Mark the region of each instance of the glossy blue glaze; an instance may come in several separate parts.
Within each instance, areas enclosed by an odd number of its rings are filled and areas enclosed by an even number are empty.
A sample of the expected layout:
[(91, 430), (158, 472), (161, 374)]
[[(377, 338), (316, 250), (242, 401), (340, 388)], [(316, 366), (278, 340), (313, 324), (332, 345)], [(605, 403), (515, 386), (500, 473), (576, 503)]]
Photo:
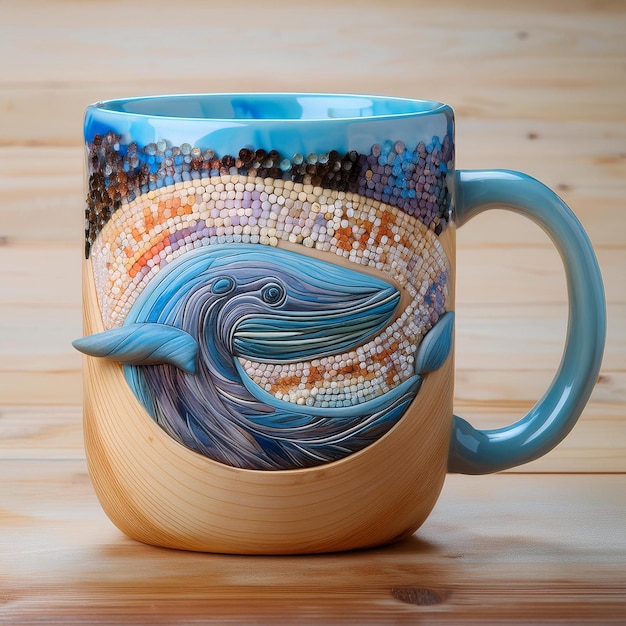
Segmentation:
[(185, 143), (202, 147), (208, 146), (218, 154), (232, 154), (233, 147), (251, 146), (288, 154), (305, 154), (333, 150), (366, 152), (374, 144), (389, 140), (390, 122), (392, 120), (393, 138), (414, 146), (416, 137), (446, 136), (454, 123), (451, 108), (439, 102), (377, 96), (290, 93), (242, 94), (195, 94), (131, 98), (101, 102), (88, 107), (85, 117), (85, 139), (90, 142), (97, 133), (105, 134), (111, 130), (144, 145), (164, 139), (174, 145)]
[(482, 474), (506, 469), (538, 458), (558, 444), (571, 430), (581, 413), (593, 389), (600, 367), (605, 339), (606, 314), (602, 279), (593, 249), (581, 225), (568, 207), (547, 187), (527, 175), (510, 171), (458, 171), (456, 181), (457, 225), (461, 225), (479, 213), (491, 208), (510, 209), (529, 218), (543, 228), (555, 244), (563, 260), (569, 295), (569, 321), (563, 358), (555, 377), (546, 393), (526, 416), (511, 426), (492, 430), (477, 430), (461, 418), (455, 416), (450, 448), (449, 471), (472, 474)]

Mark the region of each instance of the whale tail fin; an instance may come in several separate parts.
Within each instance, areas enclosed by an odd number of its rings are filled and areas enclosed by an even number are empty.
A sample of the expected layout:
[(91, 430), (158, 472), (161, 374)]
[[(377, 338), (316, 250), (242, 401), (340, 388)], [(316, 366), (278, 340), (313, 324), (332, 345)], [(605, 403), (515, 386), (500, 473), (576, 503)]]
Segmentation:
[(453, 341), (454, 319), (454, 312), (448, 311), (440, 317), (438, 321), (425, 336), (420, 345), (417, 351), (415, 365), (416, 373), (421, 374), (437, 370), (441, 367), (451, 351)]

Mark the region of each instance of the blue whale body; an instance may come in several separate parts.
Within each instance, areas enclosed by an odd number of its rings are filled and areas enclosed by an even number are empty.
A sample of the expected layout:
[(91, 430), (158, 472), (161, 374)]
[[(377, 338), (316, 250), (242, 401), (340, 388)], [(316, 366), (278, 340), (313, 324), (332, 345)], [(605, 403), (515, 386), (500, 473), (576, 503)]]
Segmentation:
[(340, 459), (376, 441), (395, 424), (418, 393), (423, 373), (439, 368), (450, 351), (454, 314), (445, 313), (427, 335), (416, 355), (417, 373), (393, 389), (359, 405), (322, 407), (299, 405), (275, 397), (250, 379), (238, 359), (278, 364), (299, 362), (347, 352), (371, 340), (393, 320), (401, 298), (398, 289), (380, 278), (289, 251), (252, 244), (225, 244), (198, 248), (171, 262), (152, 279), (133, 305), (122, 326), (74, 341), (75, 348), (87, 354), (124, 362), (125, 376), (132, 390), (156, 422), (177, 441), (200, 454), (229, 465), (251, 469), (290, 469), (312, 466)]

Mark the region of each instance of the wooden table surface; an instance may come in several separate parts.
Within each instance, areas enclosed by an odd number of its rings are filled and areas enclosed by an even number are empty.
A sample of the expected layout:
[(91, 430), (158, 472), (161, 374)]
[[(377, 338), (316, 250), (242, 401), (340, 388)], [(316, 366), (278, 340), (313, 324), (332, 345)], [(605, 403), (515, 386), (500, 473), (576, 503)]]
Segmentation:
[[(0, 17), (0, 623), (340, 623), (505, 622), (626, 623), (626, 6), (622, 1), (552, 0), (448, 2), (285, 2), (150, 2), (1, 0)], [(344, 554), (303, 557), (243, 557), (178, 552), (144, 546), (127, 539), (106, 519), (93, 493), (86, 470), (81, 431), (81, 359), (69, 343), (81, 334), (80, 260), (83, 223), (82, 114), (86, 105), (101, 98), (152, 93), (231, 90), (364, 92), (437, 99), (452, 103), (457, 113), (457, 167), (465, 169), (493, 167), (523, 170), (547, 183), (568, 202), (590, 235), (604, 275), (608, 306), (608, 338), (601, 376), (588, 406), (572, 434), (547, 457), (516, 470), (487, 477), (449, 476), (433, 515), (409, 541), (388, 548)], [(559, 257), (540, 229), (514, 215), (496, 212), (479, 217), (458, 231), (456, 411), (482, 428), (504, 425), (523, 415), (543, 392), (559, 363), (566, 324), (566, 289)]]

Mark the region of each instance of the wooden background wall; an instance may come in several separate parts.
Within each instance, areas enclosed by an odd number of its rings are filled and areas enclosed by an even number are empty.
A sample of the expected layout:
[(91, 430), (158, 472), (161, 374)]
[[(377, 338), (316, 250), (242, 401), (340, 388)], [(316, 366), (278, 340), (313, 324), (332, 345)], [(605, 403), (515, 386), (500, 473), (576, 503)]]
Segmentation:
[[(600, 379), (580, 422), (563, 444), (542, 459), (514, 471), (504, 482), (452, 479), (446, 489), (463, 503), (440, 510), (468, 516), (491, 533), (507, 532), (495, 522), (508, 519), (504, 502), (494, 509), (468, 509), (475, 493), (519, 494), (547, 488), (562, 493), (605, 493), (598, 508), (622, 506), (626, 453), (626, 4), (621, 0), (564, 0), (408, 2), (399, 0), (342, 2), (336, 0), (255, 2), (77, 0), (0, 0), (0, 518), (5, 566), (0, 565), (0, 622), (3, 603), (18, 602), (4, 614), (17, 619), (21, 598), (33, 593), (32, 607), (47, 607), (57, 591), (69, 603), (71, 585), (93, 600), (77, 580), (103, 534), (114, 547), (119, 540), (99, 511), (85, 474), (81, 426), (81, 357), (69, 345), (81, 332), (80, 266), (83, 224), (82, 117), (85, 106), (98, 99), (165, 92), (222, 91), (323, 91), (364, 92), (444, 100), (456, 108), (458, 169), (496, 167), (523, 170), (556, 190), (579, 217), (594, 244), (604, 277), (608, 306), (607, 347)], [(541, 396), (559, 363), (566, 324), (566, 291), (560, 260), (545, 235), (535, 226), (514, 215), (496, 212), (479, 217), (458, 231), (456, 412), (484, 428), (507, 424), (523, 414)], [(84, 531), (83, 552), (69, 551), (80, 527)], [(529, 570), (526, 583), (508, 586), (522, 597), (534, 574)], [(526, 518), (525, 532), (540, 532), (541, 523)], [(485, 563), (491, 562), (489, 543), (479, 543)], [(145, 568), (125, 562), (138, 580)], [(58, 575), (66, 587), (49, 586)], [(613, 521), (608, 537), (620, 536)], [(103, 563), (114, 553), (97, 552)], [(501, 577), (510, 571), (503, 556)], [(571, 524), (572, 546), (578, 534)], [(536, 501), (528, 510), (542, 512)]]

